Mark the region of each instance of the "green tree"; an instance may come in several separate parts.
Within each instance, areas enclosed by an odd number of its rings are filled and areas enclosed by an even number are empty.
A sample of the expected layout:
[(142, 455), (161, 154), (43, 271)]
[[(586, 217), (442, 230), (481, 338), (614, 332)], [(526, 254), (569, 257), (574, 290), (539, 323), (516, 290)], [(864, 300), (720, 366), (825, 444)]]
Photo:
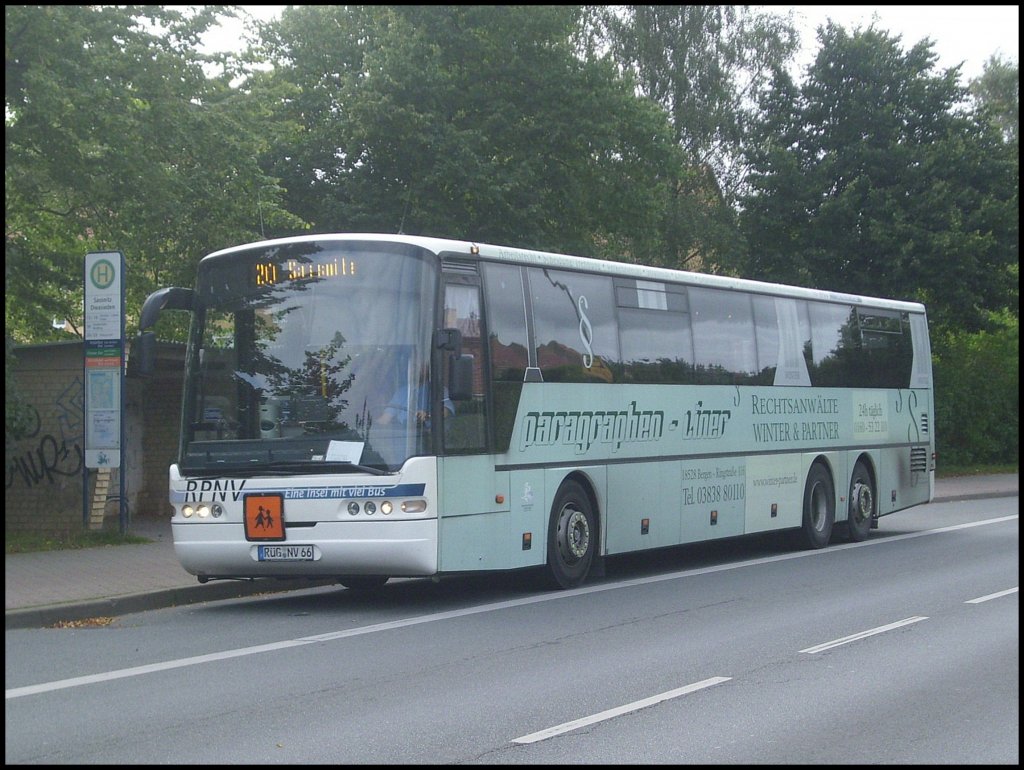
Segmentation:
[(1018, 261), (1018, 178), (1016, 161), (990, 120), (968, 108), (958, 69), (935, 72), (936, 55), (927, 39), (904, 51), (899, 39), (873, 27), (849, 33), (839, 25), (831, 24), (819, 30), (820, 51), (798, 90), (783, 72), (761, 101), (770, 116), (748, 155), (752, 167), (751, 190), (743, 199), (743, 230), (750, 248), (744, 273), (769, 280), (794, 281), (818, 288), (925, 301), (932, 319), (944, 325), (977, 330), (986, 324), (986, 312), (1015, 304), (1015, 272)]
[(116, 249), (126, 253), (126, 314), (133, 319), (147, 293), (162, 285), (191, 282), (197, 260), (206, 252), (258, 236), (257, 194), (263, 189), (263, 216), (284, 219), (271, 179), (261, 173), (256, 160), (264, 148), (258, 103), (228, 86), (227, 77), (209, 78), (203, 70), (208, 61), (195, 52), (199, 37), (226, 9), (222, 6), (205, 6), (186, 12), (155, 6), (56, 6), (6, 6), (5, 11), (5, 191), (7, 287), (6, 330), (19, 342), (53, 339), (52, 319), (68, 319), (80, 330), (84, 255), (90, 251)]
[(986, 61), (982, 75), (972, 81), (969, 88), (972, 96), (977, 100), (982, 108), (988, 110), (994, 122), (1002, 132), (1005, 140), (1009, 143), (1015, 144), (1019, 143), (1019, 65), (1005, 61), (1001, 56), (992, 56)]
[(760, 100), (764, 116), (754, 130), (755, 139), (746, 147), (746, 161), (753, 170), (747, 179), (748, 189), (740, 198), (743, 204), (740, 220), (747, 247), (742, 252), (741, 274), (747, 277), (803, 286), (815, 286), (816, 282), (806, 261), (794, 257), (800, 252), (808, 221), (808, 213), (815, 204), (816, 189), (808, 182), (806, 169), (810, 163), (801, 153), (803, 124), (800, 109), (800, 92), (787, 71), (781, 69), (776, 72), (771, 86), (762, 93)]
[(757, 97), (769, 83), (771, 75), (785, 65), (797, 48), (796, 32), (783, 17), (753, 11), (744, 6), (700, 5), (602, 6), (590, 9), (595, 26), (604, 33), (620, 66), (635, 77), (643, 93), (663, 107), (671, 122), (674, 140), (683, 155), (683, 165), (668, 183), (669, 198), (661, 226), (666, 249), (659, 262), (670, 267), (694, 269), (718, 269), (724, 261), (734, 262), (739, 243), (733, 204), (746, 172), (742, 152), (750, 125), (756, 118)]
[(277, 63), (272, 85), (285, 95), (277, 117), (298, 129), (267, 156), (267, 172), (284, 180), (290, 207), (321, 230), (376, 231), (437, 235), (603, 255), (627, 253), (648, 256), (657, 252), (657, 228), (666, 172), (677, 163), (664, 115), (650, 100), (640, 98), (607, 60), (580, 60), (572, 45), (580, 11), (572, 6), (296, 6), (285, 11), (267, 39)]
[(933, 368), (936, 396), (936, 430), (939, 465), (960, 466), (991, 464), (999, 465), (1019, 462), (1019, 317), (1005, 310), (990, 315), (987, 329), (979, 331), (939, 330), (933, 338)]

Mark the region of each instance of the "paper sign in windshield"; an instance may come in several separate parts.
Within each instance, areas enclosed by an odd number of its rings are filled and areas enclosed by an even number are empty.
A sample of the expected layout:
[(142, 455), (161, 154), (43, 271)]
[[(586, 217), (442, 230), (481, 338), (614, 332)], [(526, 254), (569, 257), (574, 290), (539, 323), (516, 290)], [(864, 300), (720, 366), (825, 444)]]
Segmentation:
[(363, 452), (364, 442), (342, 441), (336, 441), (332, 440), (329, 443), (325, 459), (325, 461), (332, 462), (342, 462), (354, 464), (358, 464)]

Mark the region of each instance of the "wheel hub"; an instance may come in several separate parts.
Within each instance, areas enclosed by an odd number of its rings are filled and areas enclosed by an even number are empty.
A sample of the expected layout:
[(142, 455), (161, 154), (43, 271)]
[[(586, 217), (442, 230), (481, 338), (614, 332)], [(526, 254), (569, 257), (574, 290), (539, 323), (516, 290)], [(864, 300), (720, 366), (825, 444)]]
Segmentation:
[(590, 537), (589, 526), (587, 518), (583, 513), (572, 508), (568, 508), (563, 511), (562, 519), (565, 523), (561, 531), (560, 544), (565, 555), (575, 561), (583, 558), (588, 550)]
[(859, 520), (864, 520), (871, 517), (873, 510), (873, 502), (872, 493), (869, 485), (859, 482), (857, 482), (854, 486), (851, 502), (853, 515)]

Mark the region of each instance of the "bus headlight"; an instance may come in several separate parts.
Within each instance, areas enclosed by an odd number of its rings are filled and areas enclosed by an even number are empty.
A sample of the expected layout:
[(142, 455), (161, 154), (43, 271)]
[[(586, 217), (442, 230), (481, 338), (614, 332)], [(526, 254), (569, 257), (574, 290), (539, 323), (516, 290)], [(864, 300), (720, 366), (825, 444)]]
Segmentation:
[(382, 501), (380, 508), (382, 514), (387, 515), (391, 514), (393, 510), (393, 504), (389, 501)]
[(402, 501), (401, 508), (404, 513), (423, 513), (426, 509), (426, 501), (421, 499), (413, 500)]
[(348, 503), (347, 509), (349, 514), (354, 516), (359, 513), (359, 505), (356, 501), (352, 501)]
[(203, 519), (211, 517), (218, 518), (224, 515), (225, 509), (220, 503), (206, 504), (208, 503), (200, 503), (194, 506), (187, 504), (182, 507), (180, 512), (183, 518), (190, 518), (195, 517)]

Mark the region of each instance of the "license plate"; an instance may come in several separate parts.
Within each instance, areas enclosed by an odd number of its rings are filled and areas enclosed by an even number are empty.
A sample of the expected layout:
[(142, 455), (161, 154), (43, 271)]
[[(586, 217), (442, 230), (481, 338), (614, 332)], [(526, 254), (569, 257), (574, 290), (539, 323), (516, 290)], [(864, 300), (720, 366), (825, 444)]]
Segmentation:
[(259, 561), (310, 561), (314, 560), (314, 547), (311, 545), (261, 545), (257, 547)]

